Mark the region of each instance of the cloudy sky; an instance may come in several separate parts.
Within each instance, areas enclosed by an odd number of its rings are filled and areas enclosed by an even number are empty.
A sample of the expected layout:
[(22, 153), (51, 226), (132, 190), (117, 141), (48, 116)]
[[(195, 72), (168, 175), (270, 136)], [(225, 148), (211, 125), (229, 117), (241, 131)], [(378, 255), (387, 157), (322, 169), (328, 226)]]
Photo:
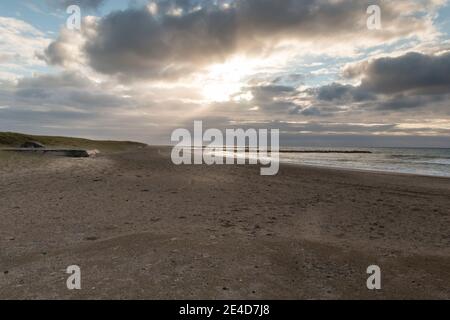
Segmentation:
[[(450, 6), (446, 0), (228, 0), (1, 0), (0, 5), (0, 130), (42, 134), (137, 140), (153, 144), (167, 144), (174, 128), (191, 128), (194, 120), (203, 120), (207, 128), (280, 128), (282, 145), (361, 146), (450, 146)], [(79, 4), (83, 17), (80, 31), (66, 29), (67, 5)], [(367, 26), (367, 7), (375, 4), (381, 8), (381, 30), (370, 30)]]

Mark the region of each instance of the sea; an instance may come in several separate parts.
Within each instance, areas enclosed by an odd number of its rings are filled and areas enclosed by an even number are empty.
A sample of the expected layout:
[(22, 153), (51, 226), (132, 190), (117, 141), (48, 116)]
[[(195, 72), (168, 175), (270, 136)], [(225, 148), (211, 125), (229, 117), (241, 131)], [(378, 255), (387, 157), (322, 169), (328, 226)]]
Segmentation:
[[(291, 147), (288, 148), (280, 147), (280, 162), (285, 163), (312, 166), (366, 171), (399, 173), (443, 177), (450, 177), (450, 148), (339, 148)], [(257, 153), (251, 152), (244, 155), (244, 150), (238, 150), (234, 157), (256, 157)], [(233, 156), (233, 152), (214, 152), (216, 155)]]
[[(377, 148), (303, 148), (282, 148), (282, 150), (295, 151), (287, 153), (280, 153), (280, 161), (286, 163), (316, 166), (334, 168), (386, 172), (402, 173), (431, 176), (450, 177), (450, 148)], [(349, 151), (363, 151), (371, 153), (341, 153)], [(312, 153), (294, 152), (296, 151), (321, 151)], [(339, 152), (321, 153), (324, 151), (337, 151)]]

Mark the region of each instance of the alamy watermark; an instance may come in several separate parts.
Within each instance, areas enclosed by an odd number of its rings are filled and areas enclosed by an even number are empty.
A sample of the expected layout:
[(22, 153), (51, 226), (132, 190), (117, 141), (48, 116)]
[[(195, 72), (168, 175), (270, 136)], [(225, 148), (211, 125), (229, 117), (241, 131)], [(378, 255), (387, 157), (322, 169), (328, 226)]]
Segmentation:
[(250, 164), (263, 166), (260, 170), (261, 175), (276, 175), (279, 170), (279, 129), (246, 129), (225, 129), (225, 136), (222, 131), (218, 129), (208, 129), (203, 133), (203, 125), (202, 121), (194, 121), (194, 131), (192, 135), (189, 130), (181, 128), (174, 131), (171, 136), (171, 141), (177, 143), (172, 151), (171, 158), (173, 163), (177, 165), (196, 165), (203, 164), (210, 165), (237, 164), (239, 165)]
[(68, 267), (67, 266), (66, 273), (70, 275), (66, 281), (66, 285), (69, 290), (81, 290), (81, 270), (79, 266), (75, 265), (72, 265)]
[(370, 275), (367, 280), (366, 283), (368, 289), (371, 290), (381, 290), (381, 268), (376, 265), (372, 265), (368, 267), (366, 272)]
[(366, 24), (368, 29), (371, 30), (379, 30), (382, 28), (381, 15), (381, 10), (380, 6), (376, 5), (370, 5), (367, 9), (367, 14), (370, 16), (367, 18), (367, 22)]
[(81, 8), (77, 5), (71, 5), (67, 8), (66, 12), (69, 16), (66, 21), (66, 25), (67, 29), (72, 30), (81, 30)]

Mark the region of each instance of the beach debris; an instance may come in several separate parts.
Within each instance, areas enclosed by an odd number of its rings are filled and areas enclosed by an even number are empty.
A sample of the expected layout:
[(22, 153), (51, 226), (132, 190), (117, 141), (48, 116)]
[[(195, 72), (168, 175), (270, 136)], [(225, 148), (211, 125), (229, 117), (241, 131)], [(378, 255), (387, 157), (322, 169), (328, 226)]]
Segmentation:
[(100, 154), (100, 151), (96, 149), (92, 150), (88, 150), (86, 151), (89, 157), (92, 157), (97, 155)]
[(27, 141), (20, 146), (22, 148), (45, 148), (45, 146), (39, 142), (35, 141)]
[(87, 236), (89, 237), (85, 237), (84, 240), (89, 241), (95, 241), (99, 239), (98, 237), (94, 236)]

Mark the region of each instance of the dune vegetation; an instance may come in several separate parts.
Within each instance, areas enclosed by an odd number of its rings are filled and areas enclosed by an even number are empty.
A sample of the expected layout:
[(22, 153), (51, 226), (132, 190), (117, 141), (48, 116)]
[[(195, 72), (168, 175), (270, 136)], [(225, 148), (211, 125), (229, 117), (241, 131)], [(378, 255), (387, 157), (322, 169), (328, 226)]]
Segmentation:
[(101, 152), (111, 152), (143, 147), (147, 145), (142, 143), (127, 141), (101, 141), (78, 138), (53, 136), (40, 136), (17, 133), (9, 132), (0, 132), (0, 148), (14, 148), (19, 147), (24, 143), (28, 141), (36, 141), (50, 148), (63, 148), (86, 149), (97, 149)]

